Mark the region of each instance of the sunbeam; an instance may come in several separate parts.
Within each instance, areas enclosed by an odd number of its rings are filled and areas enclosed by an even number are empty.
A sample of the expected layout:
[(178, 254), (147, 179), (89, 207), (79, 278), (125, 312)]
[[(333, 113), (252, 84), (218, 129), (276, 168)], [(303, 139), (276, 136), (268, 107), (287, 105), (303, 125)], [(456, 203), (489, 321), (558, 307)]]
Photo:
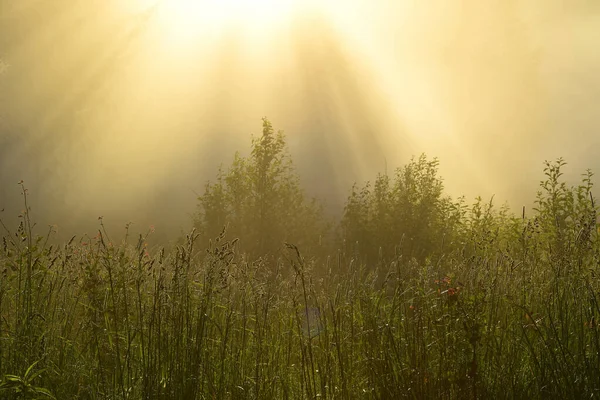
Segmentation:
[(135, 9), (138, 13), (154, 13), (154, 18), (151, 28), (160, 32), (160, 40), (169, 46), (189, 50), (189, 46), (197, 45), (201, 42), (225, 34), (232, 30), (242, 30), (247, 38), (272, 34), (287, 24), (293, 16), (298, 4), (293, 0), (145, 0), (138, 0)]
[[(495, 1), (489, 8), (474, 0), (466, 0), (463, 8), (438, 0), (433, 8), (415, 1), (361, 0), (344, 1), (256, 0), (82, 0), (45, 2), (30, 0), (0, 2), (0, 131), (3, 181), (12, 181), (16, 175), (31, 182), (33, 191), (43, 193), (39, 211), (52, 216), (78, 214), (73, 220), (92, 220), (95, 213), (114, 214), (114, 220), (145, 218), (160, 209), (160, 218), (176, 230), (194, 207), (195, 193), (236, 150), (245, 148), (260, 117), (267, 116), (287, 133), (291, 151), (297, 158), (296, 164), (313, 195), (341, 205), (351, 184), (395, 167), (422, 152), (439, 157), (449, 193), (490, 196), (501, 187), (500, 198), (523, 201), (518, 189), (532, 180), (541, 159), (579, 153), (565, 143), (564, 131), (573, 124), (582, 137), (592, 135), (597, 117), (592, 107), (599, 94), (595, 71), (600, 64), (595, 48), (598, 18), (575, 7), (563, 15), (557, 1), (542, 8), (515, 1)], [(2, 188), (0, 203), (13, 204), (16, 197)], [(515, 163), (506, 165), (506, 153), (514, 154)]]

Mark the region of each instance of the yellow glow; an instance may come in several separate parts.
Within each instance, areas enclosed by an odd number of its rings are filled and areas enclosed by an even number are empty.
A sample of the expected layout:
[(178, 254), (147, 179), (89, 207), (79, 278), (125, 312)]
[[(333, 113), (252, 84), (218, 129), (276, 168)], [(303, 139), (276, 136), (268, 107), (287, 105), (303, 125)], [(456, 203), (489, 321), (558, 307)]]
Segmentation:
[(272, 31), (286, 22), (294, 11), (296, 0), (139, 0), (142, 9), (155, 8), (158, 27), (164, 39), (173, 42), (187, 42), (197, 40), (206, 35), (217, 35), (231, 29), (243, 30), (247, 34), (259, 34)]
[[(69, 213), (80, 204), (81, 211), (105, 213), (109, 205), (130, 220), (132, 208), (150, 212), (150, 207), (178, 204), (172, 215), (194, 209), (196, 192), (235, 151), (247, 149), (249, 133), (260, 133), (260, 116), (268, 116), (276, 127), (287, 131), (291, 151), (307, 174), (307, 189), (339, 194), (342, 202), (353, 182), (369, 179), (386, 167), (403, 165), (410, 155), (424, 153), (441, 158), (447, 186), (453, 193), (487, 197), (502, 184), (506, 193), (521, 192), (511, 188), (514, 176), (524, 176), (519, 163), (507, 165), (505, 154), (514, 154), (538, 171), (536, 159), (583, 158), (598, 136), (580, 137), (572, 151), (555, 136), (540, 149), (536, 144), (552, 125), (555, 134), (575, 130), (594, 132), (594, 93), (586, 93), (584, 87), (600, 87), (590, 74), (600, 67), (596, 43), (600, 21), (574, 10), (563, 17), (561, 6), (544, 14), (534, 5), (516, 7), (515, 2), (494, 2), (494, 8), (469, 0), (470, 7), (455, 7), (452, 2), (437, 1), (435, 6), (411, 0), (120, 0), (71, 2), (24, 0), (2, 9), (1, 31), (6, 38), (0, 51), (0, 136), (3, 172), (7, 176), (20, 169), (25, 156), (32, 160), (16, 178), (39, 179), (38, 171), (56, 171), (44, 181), (53, 204)], [(564, 94), (569, 99), (570, 109), (560, 113)], [(40, 10), (33, 3), (54, 4)], [(140, 206), (140, 199), (148, 199), (149, 207)], [(44, 12), (45, 23), (39, 24), (39, 13)], [(516, 10), (529, 7), (527, 16)]]

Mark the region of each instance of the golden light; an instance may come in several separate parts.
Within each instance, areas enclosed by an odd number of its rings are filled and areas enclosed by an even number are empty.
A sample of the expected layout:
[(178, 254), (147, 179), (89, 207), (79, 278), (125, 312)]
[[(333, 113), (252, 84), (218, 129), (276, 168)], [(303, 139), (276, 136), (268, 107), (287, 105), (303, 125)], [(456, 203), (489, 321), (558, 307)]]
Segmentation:
[(207, 36), (219, 35), (230, 30), (243, 30), (245, 35), (261, 35), (265, 33), (269, 33), (287, 23), (297, 7), (297, 0), (138, 0), (142, 10), (154, 10), (156, 19), (156, 26), (160, 31), (164, 40), (180, 45), (184, 42), (194, 41)]
[[(8, 151), (1, 164), (16, 168), (34, 145), (41, 163), (28, 166), (33, 171), (57, 170), (48, 190), (54, 196), (56, 184), (69, 189), (69, 198), (56, 200), (70, 209), (80, 203), (104, 212), (111, 199), (115, 210), (138, 204), (139, 198), (152, 198), (158, 186), (178, 191), (180, 198), (188, 198), (187, 188), (214, 176), (212, 167), (227, 161), (227, 155), (245, 147), (259, 117), (266, 116), (289, 134), (290, 148), (311, 172), (314, 159), (327, 160), (331, 173), (316, 171), (325, 192), (335, 186), (343, 196), (354, 181), (369, 179), (388, 165), (403, 165), (410, 154), (440, 155), (448, 188), (456, 188), (455, 194), (488, 195), (500, 179), (500, 171), (507, 171), (503, 153), (532, 132), (544, 132), (542, 101), (547, 91), (559, 93), (566, 80), (545, 81), (555, 73), (569, 71), (581, 76), (599, 60), (592, 50), (598, 25), (593, 18), (580, 27), (570, 15), (568, 25), (554, 25), (554, 18), (520, 16), (512, 2), (499, 2), (491, 9), (471, 0), (472, 7), (456, 7), (449, 2), (436, 2), (438, 8), (413, 0), (127, 0), (52, 2), (25, 0), (0, 9), (0, 131), (14, 136), (14, 144), (29, 131), (21, 152)], [(533, 142), (523, 146), (522, 159), (528, 158)], [(583, 61), (571, 64), (580, 47)]]

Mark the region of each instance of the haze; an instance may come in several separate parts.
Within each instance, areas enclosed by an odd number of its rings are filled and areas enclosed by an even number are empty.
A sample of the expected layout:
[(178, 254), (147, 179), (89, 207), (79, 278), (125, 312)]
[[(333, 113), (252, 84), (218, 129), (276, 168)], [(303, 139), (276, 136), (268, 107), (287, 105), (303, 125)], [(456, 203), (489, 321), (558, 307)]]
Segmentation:
[(587, 167), (599, 172), (600, 127), (600, 2), (592, 0), (462, 1), (367, 0), (284, 3), (276, 8), (260, 2), (230, 3), (227, 9), (205, 1), (202, 7), (178, 0), (147, 1), (53, 0), (0, 0), (0, 208), (7, 208), (3, 215), (16, 215), (23, 206), (16, 183), (23, 178), (29, 190), (34, 217), (40, 224), (59, 224), (62, 234), (95, 228), (98, 215), (116, 227), (132, 221), (142, 230), (151, 224), (166, 235), (187, 229), (206, 180), (213, 178), (220, 163), (229, 164), (235, 151), (248, 152), (251, 134), (260, 135), (261, 117), (268, 116), (276, 129), (285, 130), (291, 152), (307, 192), (326, 201), (332, 210), (341, 207), (353, 182), (373, 179), (376, 173), (399, 167), (420, 152), (439, 159), (448, 194), (491, 197), (517, 208), (532, 202), (544, 160), (563, 156), (569, 163), (569, 178), (575, 180)]

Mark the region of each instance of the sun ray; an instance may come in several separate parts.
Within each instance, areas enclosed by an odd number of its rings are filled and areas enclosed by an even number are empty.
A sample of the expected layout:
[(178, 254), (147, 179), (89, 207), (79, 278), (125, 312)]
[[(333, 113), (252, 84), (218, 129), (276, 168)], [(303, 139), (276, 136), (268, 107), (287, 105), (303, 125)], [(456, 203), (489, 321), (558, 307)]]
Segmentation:
[(288, 21), (297, 9), (299, 4), (296, 0), (138, 0), (136, 8), (137, 12), (145, 12), (151, 9), (155, 14), (155, 28), (160, 31), (161, 40), (167, 42), (169, 46), (187, 47), (192, 43), (212, 37), (219, 36), (231, 30), (242, 30), (247, 37), (272, 33)]

